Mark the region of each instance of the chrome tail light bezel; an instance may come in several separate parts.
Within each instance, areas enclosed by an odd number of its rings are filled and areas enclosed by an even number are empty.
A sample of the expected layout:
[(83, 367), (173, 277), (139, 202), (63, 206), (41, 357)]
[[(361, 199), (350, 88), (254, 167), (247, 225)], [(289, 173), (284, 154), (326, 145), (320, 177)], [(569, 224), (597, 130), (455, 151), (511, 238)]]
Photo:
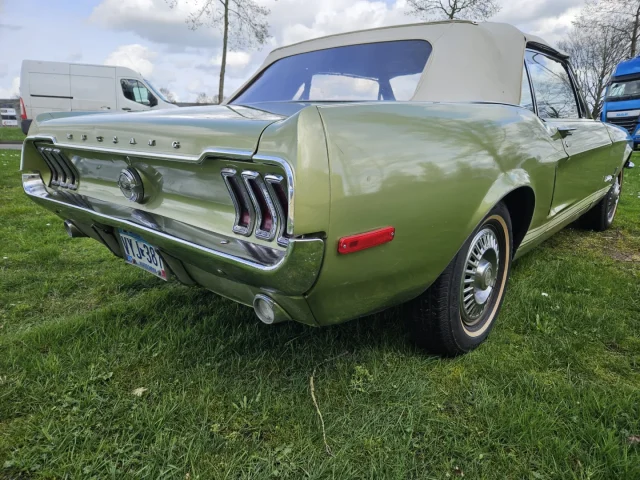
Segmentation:
[[(279, 246), (286, 247), (289, 243), (289, 232), (291, 200), (291, 192), (284, 177), (276, 174), (263, 174), (253, 170), (246, 170), (239, 172), (234, 168), (223, 168), (221, 173), (235, 209), (233, 232), (245, 236), (254, 236), (259, 239), (271, 242), (275, 240)], [(242, 216), (246, 210), (250, 220), (248, 225), (242, 224)], [(270, 217), (271, 223), (268, 222), (267, 216)]]
[[(234, 233), (248, 237), (252, 234), (256, 218), (253, 204), (249, 196), (244, 183), (235, 169), (224, 168), (221, 173), (230, 196), (235, 210), (235, 218), (233, 228)], [(249, 216), (249, 221), (246, 226), (243, 223), (243, 211), (245, 208), (248, 212)]]
[[(273, 241), (278, 230), (279, 220), (274, 203), (262, 177), (258, 172), (252, 171), (243, 171), (242, 176), (247, 190), (253, 204), (256, 217), (255, 222), (255, 236), (266, 241)], [(262, 210), (262, 205), (259, 199), (263, 200), (267, 210), (272, 220), (270, 229), (268, 230), (262, 228), (264, 217)], [(257, 196), (260, 195), (260, 199)]]
[[(284, 179), (285, 178), (279, 175), (269, 174), (265, 176), (265, 184), (270, 195), (274, 202), (278, 220), (277, 243), (281, 246), (287, 246), (289, 242), (288, 238), (286, 236), (287, 232), (288, 212), (288, 202), (289, 202), (287, 190), (285, 188)], [(276, 188), (280, 188), (284, 198), (280, 198), (280, 196), (276, 190)]]
[(79, 174), (73, 164), (60, 149), (54, 147), (41, 145), (37, 147), (38, 151), (50, 170), (51, 176), (50, 185), (71, 190), (77, 190), (79, 181)]

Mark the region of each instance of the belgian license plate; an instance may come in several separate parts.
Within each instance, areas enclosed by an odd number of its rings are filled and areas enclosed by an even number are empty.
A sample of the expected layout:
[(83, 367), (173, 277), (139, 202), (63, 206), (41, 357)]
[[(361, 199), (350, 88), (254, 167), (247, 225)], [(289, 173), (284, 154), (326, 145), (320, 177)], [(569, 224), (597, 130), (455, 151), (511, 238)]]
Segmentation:
[(149, 244), (138, 235), (134, 233), (119, 229), (119, 232), (124, 249), (125, 257), (126, 262), (139, 267), (153, 274), (162, 279), (167, 280), (167, 276), (163, 262), (156, 248)]

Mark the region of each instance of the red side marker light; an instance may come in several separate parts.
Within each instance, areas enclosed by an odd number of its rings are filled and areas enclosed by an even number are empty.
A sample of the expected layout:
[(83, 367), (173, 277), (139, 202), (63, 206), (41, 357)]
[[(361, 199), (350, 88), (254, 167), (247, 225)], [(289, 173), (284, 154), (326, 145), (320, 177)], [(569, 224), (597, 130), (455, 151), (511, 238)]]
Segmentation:
[(338, 247), (338, 252), (341, 254), (347, 254), (352, 253), (387, 243), (392, 241), (395, 236), (395, 227), (388, 227), (368, 232), (344, 237), (339, 240)]

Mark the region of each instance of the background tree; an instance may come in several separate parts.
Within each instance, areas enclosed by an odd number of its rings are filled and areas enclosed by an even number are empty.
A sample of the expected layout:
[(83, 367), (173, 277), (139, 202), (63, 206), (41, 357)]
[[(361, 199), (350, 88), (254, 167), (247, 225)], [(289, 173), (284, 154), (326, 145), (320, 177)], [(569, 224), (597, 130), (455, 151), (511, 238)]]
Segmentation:
[(177, 100), (175, 94), (172, 92), (166, 87), (161, 87), (159, 90), (162, 95), (171, 103), (176, 103)]
[(587, 5), (583, 11), (584, 17), (589, 19), (593, 27), (612, 29), (618, 33), (627, 50), (626, 54), (628, 58), (635, 58), (638, 54), (638, 42), (640, 39), (640, 0), (587, 0)]
[(428, 20), (435, 19), (455, 19), (478, 20), (486, 20), (500, 11), (501, 7), (496, 0), (406, 0), (410, 10), (407, 14), (417, 16)]
[(197, 95), (195, 103), (200, 104), (210, 104), (219, 103), (218, 101), (218, 97), (216, 96), (209, 96), (206, 92), (202, 92)]
[[(187, 3), (196, 4), (196, 11), (187, 17), (186, 21), (190, 29), (195, 30), (203, 26), (207, 26), (221, 29), (223, 39), (218, 98), (221, 102), (224, 98), (224, 88), (228, 47), (242, 49), (258, 47), (265, 44), (269, 37), (269, 25), (266, 19), (270, 13), (269, 9), (260, 5), (254, 0), (192, 0), (183, 0)], [(168, 0), (170, 7), (175, 7), (180, 0)]]
[(628, 45), (625, 41), (626, 36), (617, 29), (605, 24), (599, 25), (588, 16), (592, 13), (586, 9), (574, 24), (567, 38), (559, 43), (559, 48), (569, 54), (574, 68), (576, 80), (590, 108), (593, 118), (599, 118), (602, 109), (605, 91), (609, 80), (617, 64), (624, 59), (628, 51)]

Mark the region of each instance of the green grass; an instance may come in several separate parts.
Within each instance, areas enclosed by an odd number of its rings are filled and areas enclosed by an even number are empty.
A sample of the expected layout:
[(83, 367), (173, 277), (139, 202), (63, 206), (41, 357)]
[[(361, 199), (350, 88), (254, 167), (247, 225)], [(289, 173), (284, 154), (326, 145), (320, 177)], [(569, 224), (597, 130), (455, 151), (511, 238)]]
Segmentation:
[(20, 127), (0, 127), (0, 142), (11, 141), (23, 141), (25, 137)]
[[(90, 239), (68, 240), (58, 219), (28, 201), (19, 187), (19, 153), (0, 150), (0, 478), (175, 478), (179, 479), (352, 478), (440, 479), (456, 478), (517, 479), (640, 479), (640, 386), (640, 171), (629, 170), (616, 227), (602, 234), (567, 229), (516, 263), (504, 307), (493, 333), (480, 349), (452, 361), (427, 356), (413, 348), (404, 333), (400, 309), (324, 330), (293, 324), (268, 327), (259, 323), (250, 310), (202, 290), (163, 282), (122, 262)], [(308, 383), (315, 368), (315, 390), (334, 457), (327, 455)], [(148, 389), (139, 396), (132, 394), (138, 388)]]

